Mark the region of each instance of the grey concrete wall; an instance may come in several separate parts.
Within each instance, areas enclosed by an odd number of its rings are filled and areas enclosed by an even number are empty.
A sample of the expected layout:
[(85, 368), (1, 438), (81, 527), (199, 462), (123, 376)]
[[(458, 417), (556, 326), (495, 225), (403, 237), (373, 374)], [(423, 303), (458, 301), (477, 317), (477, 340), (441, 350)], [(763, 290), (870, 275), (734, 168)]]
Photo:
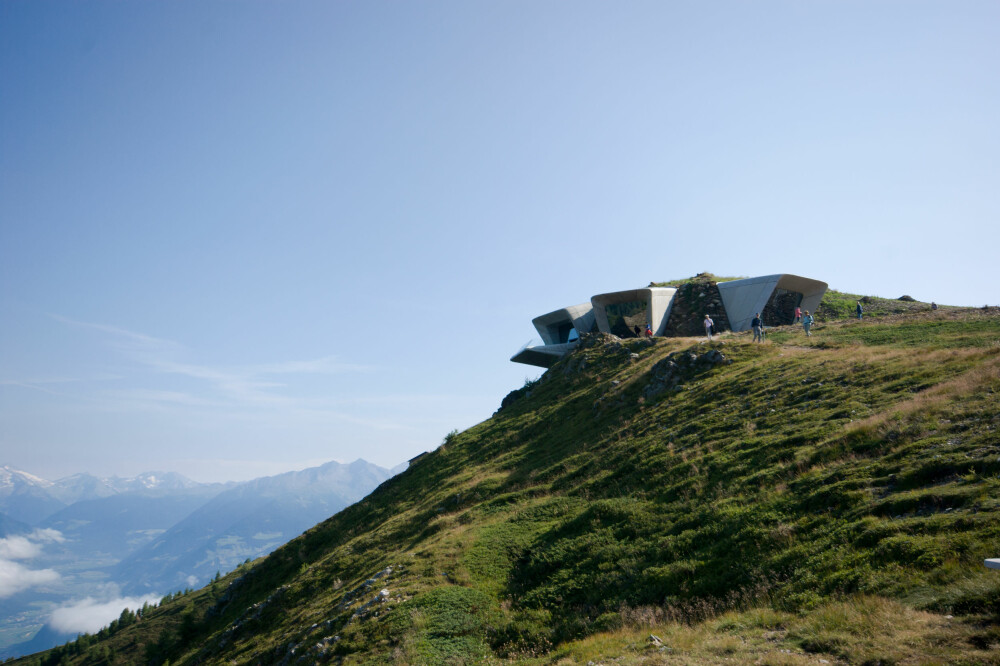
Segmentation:
[(748, 330), (752, 319), (757, 312), (762, 312), (779, 282), (781, 275), (772, 275), (718, 283), (718, 287), (729, 322), (731, 330), (736, 331)]

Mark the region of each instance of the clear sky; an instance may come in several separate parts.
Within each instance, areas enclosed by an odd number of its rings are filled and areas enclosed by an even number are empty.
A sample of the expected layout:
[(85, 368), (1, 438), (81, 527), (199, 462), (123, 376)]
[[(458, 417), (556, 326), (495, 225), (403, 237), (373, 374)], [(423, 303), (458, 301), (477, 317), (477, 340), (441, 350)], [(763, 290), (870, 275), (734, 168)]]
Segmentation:
[(445, 434), (488, 418), (506, 393), (539, 371), (507, 361), (534, 334), (531, 317), (599, 294), (707, 271), (723, 275), (802, 274), (844, 291), (970, 305), (1000, 302), (997, 262), (1000, 206), (1000, 3), (993, 1), (588, 2), (582, 1), (62, 2), (3, 0), (0, 4), (0, 461), (52, 479), (75, 472), (130, 475), (146, 470), (175, 470), (200, 480), (244, 479), (357, 456), (388, 467), (438, 445)]

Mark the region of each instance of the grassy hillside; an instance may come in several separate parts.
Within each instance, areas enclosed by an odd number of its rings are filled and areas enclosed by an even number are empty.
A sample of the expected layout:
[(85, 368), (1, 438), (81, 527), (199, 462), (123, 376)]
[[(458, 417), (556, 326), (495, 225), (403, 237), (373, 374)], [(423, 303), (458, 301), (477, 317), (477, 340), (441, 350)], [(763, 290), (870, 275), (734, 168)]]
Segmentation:
[(877, 318), (820, 322), (808, 340), (798, 327), (772, 328), (767, 343), (753, 344), (748, 334), (724, 334), (711, 344), (695, 338), (619, 341), (597, 335), (511, 397), (493, 418), (456, 435), (371, 494), (270, 555), (200, 590), (169, 601), (97, 643), (90, 640), (18, 663), (480, 663), (723, 663), (1000, 663), (1000, 572), (984, 569), (982, 558), (1000, 556), (1000, 313), (909, 304), (906, 310)]

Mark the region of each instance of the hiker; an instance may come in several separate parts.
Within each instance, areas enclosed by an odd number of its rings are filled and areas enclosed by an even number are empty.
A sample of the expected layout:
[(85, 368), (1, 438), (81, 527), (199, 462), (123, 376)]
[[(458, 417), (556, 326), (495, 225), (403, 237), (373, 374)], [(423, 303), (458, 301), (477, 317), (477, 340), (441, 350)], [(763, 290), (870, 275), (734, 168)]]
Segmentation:
[(653, 332), (649, 324), (648, 326), (648, 323), (645, 331), (645, 335), (648, 339), (649, 338), (653, 337)]
[(861, 320), (863, 315), (863, 309), (860, 301), (858, 301), (856, 307), (856, 311), (857, 319)]
[(793, 324), (797, 323), (801, 320), (802, 316), (802, 312), (801, 307), (797, 306), (796, 307), (794, 313), (794, 317)]
[(751, 325), (753, 332), (753, 342), (762, 342), (763, 340), (762, 330), (763, 328), (762, 320), (760, 318), (760, 313), (758, 312), (752, 320)]
[(705, 316), (704, 325), (706, 333), (707, 338), (710, 342), (712, 340), (712, 336), (714, 332), (714, 322), (707, 313)]
[(814, 321), (808, 310), (804, 312), (804, 317), (802, 323), (804, 329), (807, 337), (811, 337), (810, 328)]
[(637, 338), (641, 337), (641, 334), (640, 329), (638, 325), (635, 325), (633, 329), (634, 334)]
[(938, 308), (938, 304), (937, 306), (936, 302), (931, 302), (931, 309), (933, 310), (937, 310)]

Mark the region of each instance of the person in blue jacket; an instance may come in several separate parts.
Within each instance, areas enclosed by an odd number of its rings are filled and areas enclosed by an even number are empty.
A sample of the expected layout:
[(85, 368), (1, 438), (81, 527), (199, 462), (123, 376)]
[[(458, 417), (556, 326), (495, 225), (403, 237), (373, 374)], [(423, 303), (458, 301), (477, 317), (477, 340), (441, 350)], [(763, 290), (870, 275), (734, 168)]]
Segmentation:
[(751, 326), (753, 331), (753, 342), (762, 342), (763, 340), (762, 330), (763, 326), (760, 316), (760, 313), (756, 313), (754, 317), (751, 322)]
[(802, 322), (803, 327), (808, 338), (811, 336), (810, 329), (814, 321), (811, 315), (808, 310), (806, 310), (803, 317)]
[(858, 301), (856, 307), (856, 313), (858, 320), (862, 319), (863, 314), (863, 310), (862, 305), (860, 301)]

